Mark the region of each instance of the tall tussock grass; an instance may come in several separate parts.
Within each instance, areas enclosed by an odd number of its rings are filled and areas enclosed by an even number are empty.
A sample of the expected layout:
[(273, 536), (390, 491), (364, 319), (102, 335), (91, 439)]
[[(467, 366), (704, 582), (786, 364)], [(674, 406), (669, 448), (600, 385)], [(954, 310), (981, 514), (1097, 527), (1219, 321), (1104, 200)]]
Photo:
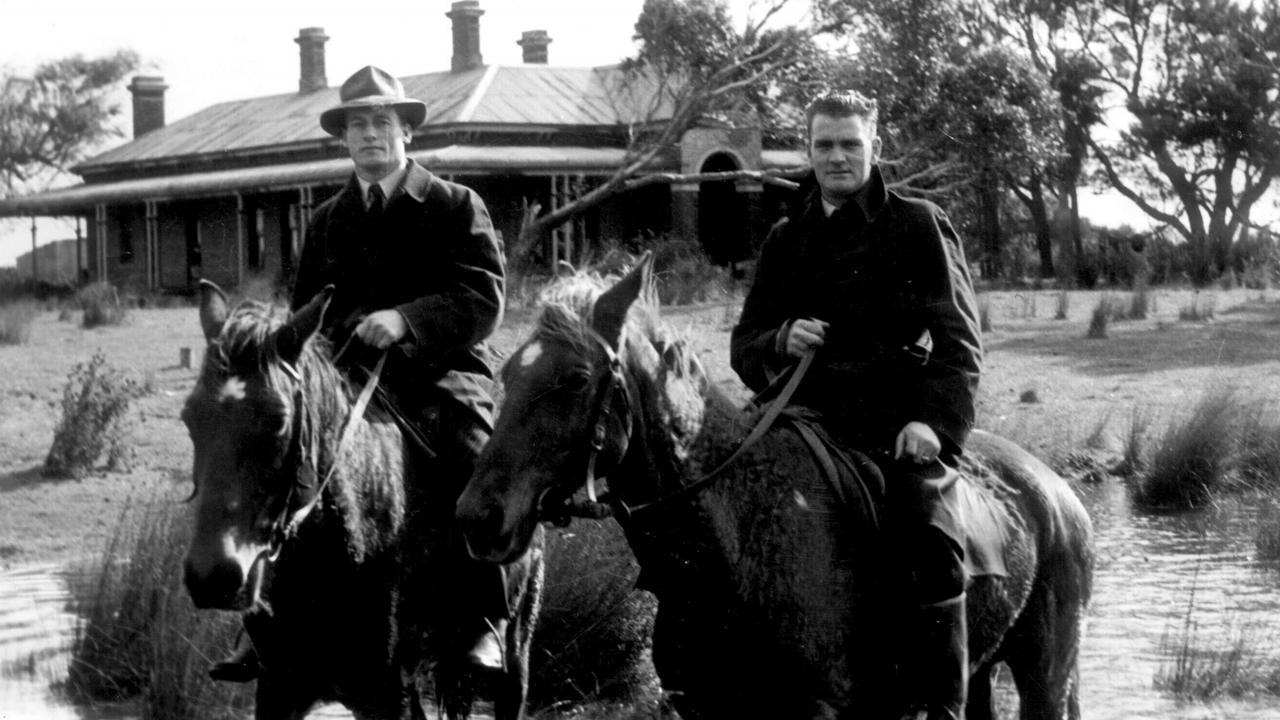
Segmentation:
[(1221, 386), (1207, 390), (1185, 418), (1172, 423), (1154, 446), (1148, 471), (1133, 487), (1133, 499), (1139, 506), (1156, 509), (1186, 509), (1200, 506), (1210, 499), (1224, 484), (1236, 457), (1236, 435), (1240, 413), (1239, 401), (1233, 388)]
[(208, 718), (215, 720), (241, 718), (249, 704), (251, 686), (215, 683), (206, 676), (209, 661), (205, 649), (229, 647), (240, 622), (234, 614), (197, 613), (182, 587), (182, 560), (189, 544), (189, 523), (177, 492), (166, 484), (143, 489), (121, 515), (115, 531), (97, 564), (74, 590), (82, 619), (74, 634), (67, 684), (70, 695), (83, 701), (114, 701), (141, 697), (143, 717), (173, 720)]
[(1225, 632), (1203, 632), (1197, 619), (1196, 591), (1193, 584), (1179, 630), (1175, 633), (1167, 632), (1160, 642), (1160, 652), (1165, 658), (1156, 674), (1154, 686), (1183, 701), (1207, 702), (1226, 697), (1237, 699), (1261, 694), (1280, 695), (1280, 662), (1276, 659), (1275, 650), (1280, 644), (1280, 636), (1275, 625), (1257, 622), (1242, 626), (1233, 623)]

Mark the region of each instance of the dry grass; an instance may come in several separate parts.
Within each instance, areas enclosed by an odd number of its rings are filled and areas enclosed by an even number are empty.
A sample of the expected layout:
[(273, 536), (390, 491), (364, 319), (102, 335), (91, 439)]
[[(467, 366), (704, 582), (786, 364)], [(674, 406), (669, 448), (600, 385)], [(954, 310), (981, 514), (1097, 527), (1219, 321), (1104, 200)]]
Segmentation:
[(1158, 509), (1185, 509), (1199, 506), (1211, 499), (1215, 492), (1224, 486), (1235, 457), (1235, 441), (1240, 408), (1235, 388), (1220, 386), (1208, 389), (1185, 418), (1171, 424), (1153, 450), (1149, 471), (1133, 486), (1133, 499), (1139, 506)]
[(123, 324), (128, 316), (128, 308), (113, 285), (102, 281), (85, 286), (77, 295), (77, 301), (83, 311), (82, 324), (85, 328)]

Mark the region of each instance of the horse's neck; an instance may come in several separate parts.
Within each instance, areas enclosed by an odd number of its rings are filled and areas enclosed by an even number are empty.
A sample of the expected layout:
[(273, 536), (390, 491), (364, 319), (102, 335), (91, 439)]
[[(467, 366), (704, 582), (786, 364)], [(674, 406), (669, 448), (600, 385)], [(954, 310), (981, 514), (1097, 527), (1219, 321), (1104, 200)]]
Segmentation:
[[(312, 391), (323, 395), (316, 417), (319, 444), (317, 461), (318, 481), (330, 480), (322, 490), (321, 506), (332, 510), (331, 526), (345, 541), (353, 558), (360, 560), (384, 547), (397, 536), (403, 524), (407, 500), (405, 489), (410, 469), (406, 460), (403, 433), (396, 423), (382, 418), (371, 404), (357, 417), (352, 417), (357, 405), (345, 388), (312, 384)], [(316, 379), (320, 382), (337, 383), (336, 376)]]
[[(638, 422), (639, 447), (633, 447), (623, 469), (622, 498), (630, 504), (639, 504), (665, 497), (696, 481), (731, 453), (743, 425), (743, 413), (709, 383), (693, 408), (686, 402), (683, 408), (697, 416), (683, 418), (697, 430), (687, 436), (672, 433), (670, 410), (661, 397), (646, 398)], [(737, 549), (730, 528), (737, 510), (715, 486), (695, 496), (640, 511), (624, 526), (641, 565), (661, 573), (695, 573), (701, 581), (713, 583), (729, 579)]]

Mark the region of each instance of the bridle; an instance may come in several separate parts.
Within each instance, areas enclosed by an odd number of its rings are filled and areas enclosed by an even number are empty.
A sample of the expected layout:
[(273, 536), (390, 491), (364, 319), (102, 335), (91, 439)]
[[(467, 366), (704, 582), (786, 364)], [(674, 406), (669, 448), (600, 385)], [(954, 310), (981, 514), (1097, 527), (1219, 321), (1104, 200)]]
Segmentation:
[[(781, 414), (811, 365), (815, 354), (813, 349), (803, 355), (799, 362), (777, 377), (757, 396), (765, 396), (781, 383), (786, 383), (748, 434), (728, 458), (693, 482), (654, 500), (630, 506), (613, 492), (600, 495), (596, 491), (597, 462), (604, 445), (612, 412), (611, 406), (615, 394), (622, 393), (624, 439), (630, 437), (633, 425), (631, 403), (620, 356), (613, 346), (593, 329), (590, 335), (605, 353), (609, 368), (602, 378), (592, 418), (593, 429), (583, 483), (562, 482), (543, 492), (536, 505), (537, 517), (560, 526), (567, 525), (572, 518), (602, 519), (611, 516), (626, 520), (639, 513), (690, 499), (709, 488), (752, 446), (761, 439)], [(575, 499), (576, 489), (585, 486), (587, 499)], [(618, 452), (619, 460), (626, 455), (625, 444)]]

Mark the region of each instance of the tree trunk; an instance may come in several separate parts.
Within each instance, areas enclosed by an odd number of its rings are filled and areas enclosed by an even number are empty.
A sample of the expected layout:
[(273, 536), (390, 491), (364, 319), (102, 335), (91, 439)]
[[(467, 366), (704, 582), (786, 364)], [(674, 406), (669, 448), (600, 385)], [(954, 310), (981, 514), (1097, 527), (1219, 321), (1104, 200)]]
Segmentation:
[(1051, 278), (1056, 275), (1054, 264), (1052, 241), (1052, 231), (1047, 209), (1043, 187), (1037, 178), (1031, 184), (1031, 202), (1027, 204), (1035, 227), (1036, 241), (1040, 262), (1039, 278), (1044, 279)]
[(999, 182), (988, 173), (977, 189), (980, 211), (980, 235), (983, 251), (980, 265), (984, 278), (995, 279), (1001, 277), (1003, 273), (1002, 242), (1000, 224), (1000, 199)]

